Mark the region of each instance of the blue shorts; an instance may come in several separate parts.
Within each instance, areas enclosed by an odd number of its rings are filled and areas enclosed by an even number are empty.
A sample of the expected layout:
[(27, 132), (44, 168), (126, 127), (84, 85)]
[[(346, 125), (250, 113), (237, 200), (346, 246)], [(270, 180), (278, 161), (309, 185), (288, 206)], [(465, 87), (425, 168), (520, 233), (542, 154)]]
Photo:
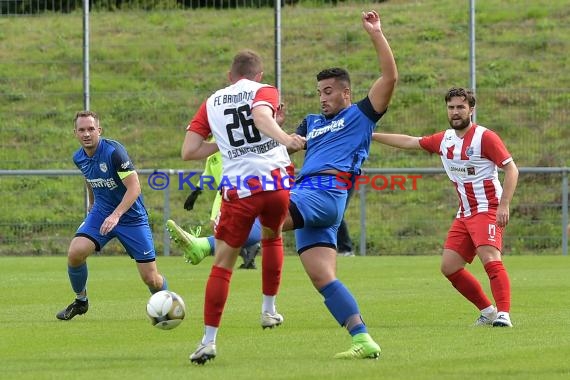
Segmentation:
[(301, 179), (290, 191), (290, 211), (296, 226), (300, 225), (296, 219), (302, 218), (302, 227), (295, 229), (296, 249), (299, 254), (312, 247), (321, 246), (336, 249), (338, 228), (343, 217), (347, 199), (346, 183), (338, 182), (335, 176), (326, 176), (326, 181), (330, 180), (331, 186), (323, 186), (324, 176), (318, 175)]
[(128, 255), (137, 262), (142, 263), (155, 261), (156, 256), (152, 234), (148, 220), (126, 224), (118, 224), (106, 235), (101, 235), (99, 231), (102, 224), (106, 217), (97, 212), (90, 212), (84, 221), (79, 227), (75, 236), (82, 236), (87, 238), (94, 242), (97, 251), (101, 250), (110, 240), (116, 237), (124, 247)]

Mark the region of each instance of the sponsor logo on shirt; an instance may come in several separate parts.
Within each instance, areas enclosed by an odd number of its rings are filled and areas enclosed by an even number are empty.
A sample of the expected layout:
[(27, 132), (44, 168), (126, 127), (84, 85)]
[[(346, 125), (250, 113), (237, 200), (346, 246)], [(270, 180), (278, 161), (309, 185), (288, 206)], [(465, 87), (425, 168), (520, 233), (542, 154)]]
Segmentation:
[(127, 161), (123, 163), (122, 162), (121, 167), (123, 169), (127, 169), (130, 165), (130, 161)]
[(118, 186), (114, 179), (112, 178), (105, 179), (103, 178), (98, 178), (94, 179), (87, 179), (87, 181), (93, 189), (94, 188), (107, 188), (110, 190), (112, 190), (118, 187)]
[(330, 124), (323, 127), (314, 129), (310, 132), (307, 134), (306, 139), (309, 140), (320, 136), (326, 133), (331, 132), (336, 132), (341, 130), (345, 128), (345, 123), (344, 118), (341, 119), (332, 121)]
[(449, 172), (456, 175), (463, 177), (475, 175), (476, 174), (475, 167), (466, 167), (460, 166), (462, 167), (456, 166), (449, 166)]
[(459, 175), (466, 175), (467, 173), (467, 168), (465, 167), (450, 166), (449, 169), (450, 172)]

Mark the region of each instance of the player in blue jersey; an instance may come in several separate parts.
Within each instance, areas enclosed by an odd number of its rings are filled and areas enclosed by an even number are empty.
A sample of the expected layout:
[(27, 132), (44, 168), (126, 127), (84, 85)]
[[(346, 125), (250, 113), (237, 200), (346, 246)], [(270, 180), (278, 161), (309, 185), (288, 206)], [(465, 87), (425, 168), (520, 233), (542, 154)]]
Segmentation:
[(378, 121), (386, 111), (392, 96), (398, 77), (397, 68), (391, 49), (383, 33), (379, 16), (376, 11), (362, 12), (362, 25), (370, 37), (379, 61), (382, 75), (375, 81), (365, 98), (353, 104), (351, 100), (351, 84), (348, 72), (344, 69), (334, 68), (321, 71), (317, 76), (317, 87), (322, 113), (317, 115), (312, 114), (305, 117), (296, 132), (307, 139), (305, 159), (294, 188), (290, 192), (289, 214), (285, 222), (284, 230), (295, 229), (296, 247), (302, 263), (314, 286), (323, 296), (325, 305), (339, 324), (347, 329), (352, 337), (352, 344), (349, 350), (336, 354), (335, 359), (379, 358), (380, 346), (370, 337), (354, 296), (336, 276), (336, 258), (337, 233), (345, 208), (349, 181), (359, 174), (362, 163), (368, 157), (372, 134)]
[(84, 175), (89, 196), (89, 213), (78, 229), (68, 248), (68, 273), (72, 288), (77, 298), (67, 307), (55, 316), (61, 320), (69, 320), (78, 315), (85, 314), (88, 309), (88, 302), (86, 288), (88, 273), (86, 260), (89, 255), (96, 251), (100, 251), (110, 240), (116, 237), (121, 243), (130, 257), (136, 261), (139, 274), (151, 293), (168, 288), (166, 279), (158, 272), (155, 260), (155, 249), (146, 209), (143, 203), (138, 176), (125, 148), (117, 141), (101, 138), (102, 129), (99, 124), (99, 119), (96, 113), (89, 111), (80, 111), (74, 117), (74, 134), (82, 147), (73, 154), (73, 161)]
[(350, 76), (346, 70), (338, 68), (326, 69), (317, 74), (317, 87), (322, 113), (317, 115), (307, 115), (297, 129), (297, 134), (306, 138), (306, 151), (303, 166), (290, 193), (290, 206), (282, 231), (295, 230), (297, 252), (306, 271), (316, 289), (322, 294), (326, 306), (339, 324), (347, 329), (352, 337), (352, 346), (346, 351), (336, 354), (334, 358), (345, 359), (379, 358), (380, 346), (370, 337), (354, 296), (336, 276), (336, 258), (337, 232), (345, 209), (348, 189), (368, 155), (373, 132), (378, 121), (388, 108), (398, 77), (396, 64), (390, 47), (383, 33), (378, 13), (374, 11), (362, 12), (362, 25), (373, 43), (382, 74), (374, 83), (365, 98), (356, 103), (352, 104)]

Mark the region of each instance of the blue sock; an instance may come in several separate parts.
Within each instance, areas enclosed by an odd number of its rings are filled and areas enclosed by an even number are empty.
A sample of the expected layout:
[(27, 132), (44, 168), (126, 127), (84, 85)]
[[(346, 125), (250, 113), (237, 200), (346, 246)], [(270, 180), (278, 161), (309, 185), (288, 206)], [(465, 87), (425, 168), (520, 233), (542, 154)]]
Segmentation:
[(349, 334), (352, 336), (354, 336), (361, 333), (366, 333), (368, 332), (365, 324), (363, 323), (359, 323), (361, 324), (357, 324), (356, 326), (349, 330)]
[(214, 255), (215, 249), (215, 240), (214, 236), (208, 236), (207, 239), (209, 243), (210, 247), (210, 255)]
[[(88, 271), (86, 262), (78, 267), (74, 267), (68, 266), (68, 274), (71, 284), (73, 291), (78, 295), (86, 289), (86, 284), (88, 276)], [(81, 297), (86, 298), (87, 297)]]
[(251, 229), (248, 237), (245, 243), (244, 242), (244, 247), (249, 247), (260, 242), (262, 233), (261, 229), (262, 229), (260, 222), (258, 218), (256, 218), (253, 225)]
[[(341, 281), (337, 279), (326, 285), (318, 291), (325, 297), (324, 302), (330, 312), (341, 326), (345, 326), (346, 323), (349, 317), (356, 315), (360, 316), (360, 312), (356, 300), (350, 292)], [(367, 332), (366, 326), (362, 322), (350, 327), (349, 333), (353, 336), (359, 333), (363, 333)]]

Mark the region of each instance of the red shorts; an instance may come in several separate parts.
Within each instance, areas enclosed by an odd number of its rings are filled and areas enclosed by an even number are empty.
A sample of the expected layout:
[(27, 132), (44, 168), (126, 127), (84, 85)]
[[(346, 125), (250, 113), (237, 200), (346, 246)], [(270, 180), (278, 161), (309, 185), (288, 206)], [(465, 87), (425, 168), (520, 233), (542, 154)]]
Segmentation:
[(471, 263), (476, 255), (475, 250), (478, 246), (488, 245), (493, 246), (502, 252), (502, 244), (503, 228), (496, 226), (496, 215), (493, 213), (479, 213), (473, 216), (465, 218), (456, 218), (449, 229), (446, 241), (443, 247), (457, 252), (463, 257), (466, 262)]
[(262, 226), (272, 229), (275, 232), (281, 227), (288, 213), (289, 201), (289, 190), (277, 190), (273, 191), (265, 191), (257, 193), (248, 197), (230, 200), (231, 201), (222, 200), (218, 223), (215, 230), (215, 238), (224, 241), (230, 246), (236, 248), (242, 247), (248, 237), (256, 217), (258, 217)]

